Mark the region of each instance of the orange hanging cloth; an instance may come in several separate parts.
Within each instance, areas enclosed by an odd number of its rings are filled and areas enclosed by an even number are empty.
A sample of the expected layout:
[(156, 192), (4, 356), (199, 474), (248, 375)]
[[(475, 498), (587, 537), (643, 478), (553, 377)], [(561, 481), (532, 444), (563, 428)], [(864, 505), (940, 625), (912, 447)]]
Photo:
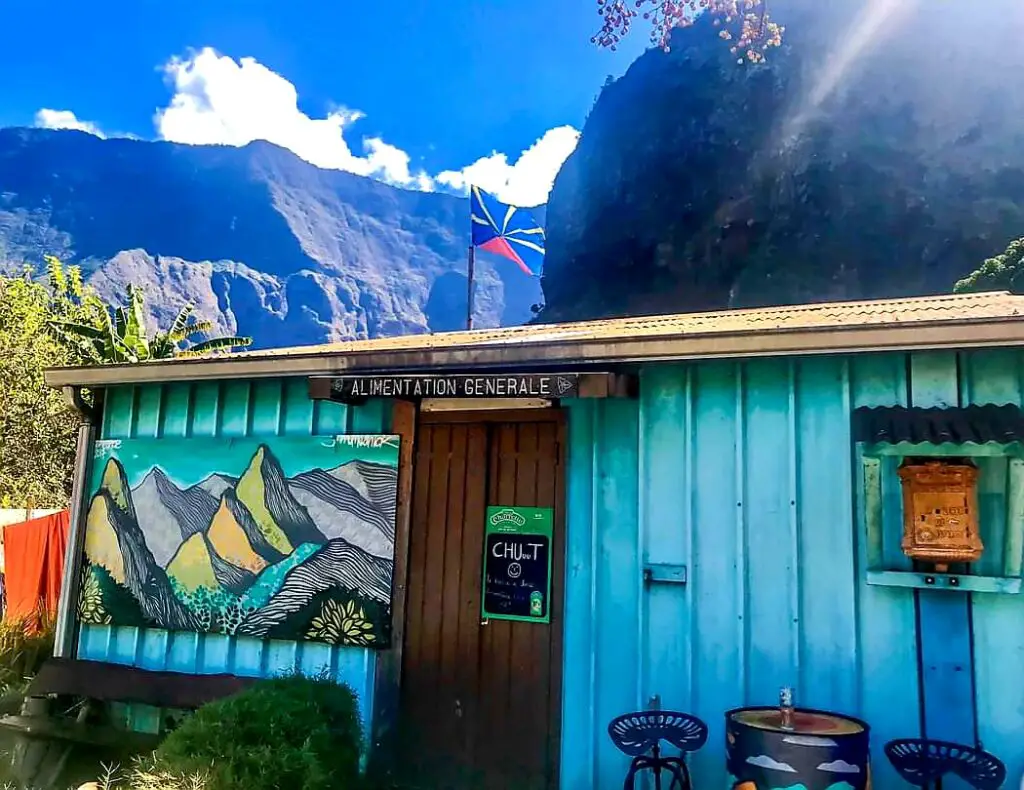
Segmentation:
[(7, 607), (4, 617), (9, 621), (34, 619), (43, 606), (51, 618), (55, 617), (61, 586), (70, 524), (68, 510), (4, 527), (5, 582), (7, 601)]

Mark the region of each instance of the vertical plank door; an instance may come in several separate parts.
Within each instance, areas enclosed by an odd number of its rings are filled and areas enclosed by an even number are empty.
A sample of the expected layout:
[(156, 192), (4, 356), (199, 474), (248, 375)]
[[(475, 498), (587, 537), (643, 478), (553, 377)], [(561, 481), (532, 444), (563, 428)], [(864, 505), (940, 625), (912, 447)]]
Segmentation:
[[(473, 422), (456, 414), (420, 425), (416, 447), (405, 638), (401, 692), (398, 771), (408, 787), (495, 790), (546, 790), (557, 787), (561, 690), (562, 581), (564, 574), (562, 423), (557, 414), (547, 414), (540, 420)], [(554, 507), (551, 624), (481, 619), (481, 581), (485, 510), (489, 505)]]

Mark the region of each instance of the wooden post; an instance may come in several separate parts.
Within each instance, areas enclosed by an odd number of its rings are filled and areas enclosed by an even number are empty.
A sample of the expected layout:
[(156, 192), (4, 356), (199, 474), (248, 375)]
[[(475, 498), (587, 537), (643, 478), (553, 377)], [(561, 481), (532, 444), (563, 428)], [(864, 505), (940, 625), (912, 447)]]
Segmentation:
[(391, 431), (401, 437), (398, 473), (398, 495), (396, 513), (395, 549), (392, 588), (392, 640), (390, 649), (377, 652), (371, 734), (372, 742), (369, 770), (375, 776), (385, 780), (393, 767), (396, 748), (403, 645), (404, 639), (411, 518), (414, 473), (415, 443), (418, 408), (416, 404), (408, 401), (393, 401)]

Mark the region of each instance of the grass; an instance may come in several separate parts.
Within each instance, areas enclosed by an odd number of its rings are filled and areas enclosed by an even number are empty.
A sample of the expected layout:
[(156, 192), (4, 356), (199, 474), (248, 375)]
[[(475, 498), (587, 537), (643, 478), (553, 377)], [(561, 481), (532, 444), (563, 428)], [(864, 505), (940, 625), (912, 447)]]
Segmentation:
[[(154, 769), (150, 763), (151, 757), (138, 758), (129, 769), (122, 771), (118, 765), (102, 765), (100, 777), (95, 781), (68, 788), (68, 790), (206, 790), (207, 784), (206, 776), (200, 774), (181, 778)], [(0, 784), (0, 790), (38, 790), (35, 788), (25, 788), (10, 782)]]

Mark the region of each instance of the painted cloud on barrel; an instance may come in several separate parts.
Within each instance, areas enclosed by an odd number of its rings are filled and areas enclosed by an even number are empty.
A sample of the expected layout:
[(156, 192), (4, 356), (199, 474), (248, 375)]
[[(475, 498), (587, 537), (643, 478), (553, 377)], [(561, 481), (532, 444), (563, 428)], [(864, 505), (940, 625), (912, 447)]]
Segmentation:
[(750, 756), (746, 760), (747, 763), (758, 767), (782, 772), (793, 773), (797, 771), (790, 765), (775, 760), (769, 756), (766, 755)]
[(832, 762), (822, 763), (817, 766), (817, 770), (833, 773), (837, 773), (860, 774), (860, 768), (845, 761), (840, 759)]

